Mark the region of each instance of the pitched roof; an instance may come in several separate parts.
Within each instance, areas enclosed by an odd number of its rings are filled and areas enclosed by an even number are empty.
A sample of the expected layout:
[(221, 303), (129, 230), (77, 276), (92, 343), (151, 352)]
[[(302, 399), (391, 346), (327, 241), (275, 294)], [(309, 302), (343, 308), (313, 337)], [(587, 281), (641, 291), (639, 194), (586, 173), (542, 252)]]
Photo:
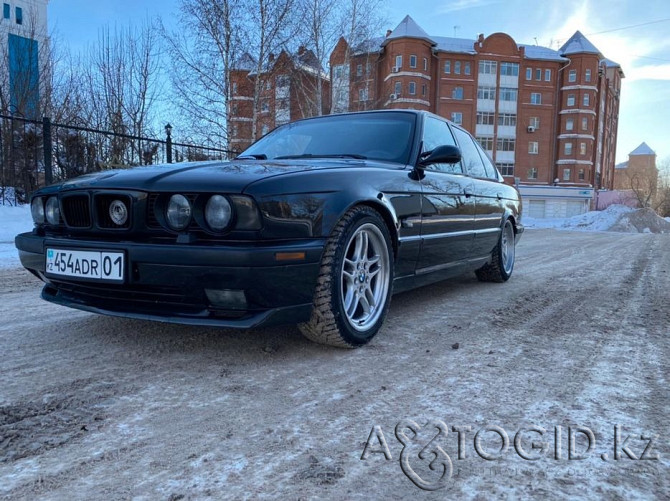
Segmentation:
[(384, 41), (385, 37), (376, 37), (365, 40), (361, 42), (352, 48), (353, 55), (355, 55), (380, 52), (382, 44)]
[(256, 61), (249, 53), (245, 52), (245, 53), (241, 55), (238, 59), (233, 62), (232, 67), (233, 70), (253, 71), (256, 67)]
[(530, 45), (520, 44), (517, 46), (525, 48), (525, 58), (529, 59), (540, 60), (546, 60), (564, 62), (562, 61), (567, 61), (567, 58), (562, 57), (560, 53), (552, 49), (540, 46), (534, 45)]
[(626, 161), (615, 165), (615, 169), (624, 169), (628, 168), (628, 161)]
[(601, 55), (600, 51), (578, 30), (572, 36), (558, 51), (562, 56), (581, 53), (591, 53)]
[(433, 41), (437, 43), (436, 49), (441, 51), (450, 52), (472, 54), (476, 53), (474, 46), (476, 40), (472, 39), (468, 39), (445, 37), (433, 37)]
[(628, 156), (647, 155), (651, 155), (655, 156), (657, 154), (644, 142), (642, 142), (638, 147), (628, 154), (630, 155)]
[(399, 38), (413, 38), (425, 40), (433, 44), (435, 43), (431, 37), (430, 37), (408, 14), (382, 43), (384, 46), (388, 41)]

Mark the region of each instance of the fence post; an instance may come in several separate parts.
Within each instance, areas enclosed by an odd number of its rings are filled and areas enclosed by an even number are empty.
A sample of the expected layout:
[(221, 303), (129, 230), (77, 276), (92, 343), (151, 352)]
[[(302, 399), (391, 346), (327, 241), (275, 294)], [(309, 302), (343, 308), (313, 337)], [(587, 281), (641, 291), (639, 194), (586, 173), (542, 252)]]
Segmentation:
[(172, 127), (169, 123), (165, 126), (166, 138), (166, 157), (167, 163), (172, 163), (172, 140), (171, 135)]
[(52, 184), (53, 180), (52, 167), (52, 145), (51, 122), (48, 117), (43, 117), (43, 155), (45, 175), (45, 184), (48, 185)]

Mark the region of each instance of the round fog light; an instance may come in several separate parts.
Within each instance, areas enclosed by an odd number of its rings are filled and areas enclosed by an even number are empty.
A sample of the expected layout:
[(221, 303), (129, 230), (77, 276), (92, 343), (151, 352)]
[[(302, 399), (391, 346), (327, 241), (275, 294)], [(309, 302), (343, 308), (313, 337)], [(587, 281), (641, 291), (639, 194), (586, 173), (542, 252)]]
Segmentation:
[(47, 222), (52, 225), (58, 225), (60, 222), (60, 214), (59, 203), (57, 197), (50, 197), (47, 201), (45, 210)]
[(205, 210), (205, 220), (212, 230), (218, 231), (222, 231), (229, 225), (232, 214), (232, 208), (230, 203), (226, 197), (219, 195), (214, 195), (207, 202)]
[(178, 194), (172, 196), (169, 201), (166, 213), (166, 218), (170, 227), (175, 230), (180, 231), (186, 228), (190, 222), (192, 212), (189, 200), (183, 195)]
[(32, 200), (31, 205), (31, 213), (33, 220), (36, 224), (43, 224), (45, 221), (45, 214), (43, 200), (40, 196)]

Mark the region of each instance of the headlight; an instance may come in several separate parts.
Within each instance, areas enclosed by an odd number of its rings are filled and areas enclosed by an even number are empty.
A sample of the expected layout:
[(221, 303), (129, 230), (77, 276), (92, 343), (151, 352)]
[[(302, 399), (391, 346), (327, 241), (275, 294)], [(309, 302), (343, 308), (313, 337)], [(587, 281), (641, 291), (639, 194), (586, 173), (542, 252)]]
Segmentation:
[(171, 228), (177, 231), (181, 231), (187, 227), (191, 219), (192, 209), (189, 201), (185, 196), (177, 194), (172, 196), (169, 201), (166, 213), (166, 218), (168, 223)]
[(31, 205), (31, 213), (33, 220), (36, 224), (43, 224), (45, 221), (45, 214), (44, 207), (43, 198), (37, 197), (32, 200)]
[(229, 225), (232, 214), (232, 208), (230, 203), (226, 197), (219, 195), (213, 195), (208, 201), (205, 208), (205, 219), (210, 228), (215, 231), (222, 231)]
[(46, 218), (49, 224), (54, 225), (58, 225), (60, 222), (60, 214), (59, 203), (57, 197), (50, 197), (47, 201), (45, 210)]

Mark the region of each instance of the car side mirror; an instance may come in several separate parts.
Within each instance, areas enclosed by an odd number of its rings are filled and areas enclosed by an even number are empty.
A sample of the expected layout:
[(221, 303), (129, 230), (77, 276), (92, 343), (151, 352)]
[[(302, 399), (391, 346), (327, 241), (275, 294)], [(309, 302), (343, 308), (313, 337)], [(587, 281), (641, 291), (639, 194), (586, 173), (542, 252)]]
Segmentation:
[(439, 163), (453, 164), (461, 161), (462, 156), (459, 148), (453, 145), (441, 145), (428, 152), (424, 152), (419, 162), (419, 167), (424, 167), (432, 164)]

